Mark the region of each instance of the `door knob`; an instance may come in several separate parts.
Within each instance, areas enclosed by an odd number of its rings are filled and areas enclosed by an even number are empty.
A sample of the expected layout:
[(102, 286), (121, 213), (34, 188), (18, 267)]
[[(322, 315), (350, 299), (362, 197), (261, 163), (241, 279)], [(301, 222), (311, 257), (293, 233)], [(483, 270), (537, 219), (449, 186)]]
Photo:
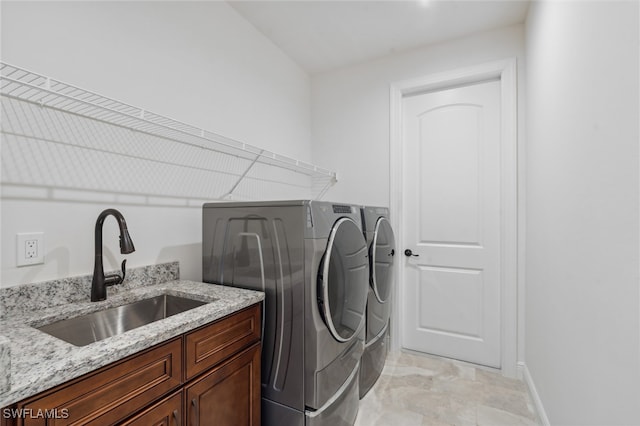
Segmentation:
[(413, 253), (411, 249), (406, 249), (404, 252), (405, 256), (410, 257), (419, 257), (419, 255)]

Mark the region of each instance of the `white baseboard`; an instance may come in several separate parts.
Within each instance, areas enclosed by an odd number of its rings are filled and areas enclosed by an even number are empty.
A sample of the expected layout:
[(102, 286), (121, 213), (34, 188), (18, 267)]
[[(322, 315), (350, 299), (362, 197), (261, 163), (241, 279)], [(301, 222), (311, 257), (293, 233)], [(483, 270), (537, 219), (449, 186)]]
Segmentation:
[(525, 363), (521, 362), (518, 362), (518, 376), (523, 378), (524, 382), (526, 383), (535, 406), (536, 411), (543, 426), (550, 426), (550, 423), (543, 405), (535, 385), (532, 377)]

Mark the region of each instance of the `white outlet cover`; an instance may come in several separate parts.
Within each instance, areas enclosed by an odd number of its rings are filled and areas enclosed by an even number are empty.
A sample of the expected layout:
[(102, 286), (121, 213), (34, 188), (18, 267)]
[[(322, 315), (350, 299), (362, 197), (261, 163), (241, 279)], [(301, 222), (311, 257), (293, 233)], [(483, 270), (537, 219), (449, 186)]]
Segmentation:
[(18, 233), (16, 240), (17, 241), (16, 248), (16, 262), (17, 266), (26, 266), (40, 264), (44, 263), (44, 232), (35, 232), (33, 233)]

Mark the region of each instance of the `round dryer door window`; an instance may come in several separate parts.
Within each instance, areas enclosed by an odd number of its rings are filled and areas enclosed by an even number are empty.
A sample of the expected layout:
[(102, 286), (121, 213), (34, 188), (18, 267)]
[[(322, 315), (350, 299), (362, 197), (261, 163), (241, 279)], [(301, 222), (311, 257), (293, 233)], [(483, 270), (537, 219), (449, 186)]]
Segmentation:
[(389, 222), (386, 218), (381, 217), (377, 220), (370, 250), (371, 250), (370, 258), (371, 276), (371, 283), (375, 296), (380, 303), (384, 303), (389, 299), (393, 282), (393, 267), (395, 256), (395, 243), (394, 234)]
[(320, 311), (326, 324), (334, 338), (341, 342), (345, 342), (353, 338), (358, 332), (364, 321), (368, 287), (368, 264), (366, 243), (359, 227), (350, 218), (341, 218), (335, 224), (330, 234), (327, 248), (322, 260), (318, 277), (318, 300)]

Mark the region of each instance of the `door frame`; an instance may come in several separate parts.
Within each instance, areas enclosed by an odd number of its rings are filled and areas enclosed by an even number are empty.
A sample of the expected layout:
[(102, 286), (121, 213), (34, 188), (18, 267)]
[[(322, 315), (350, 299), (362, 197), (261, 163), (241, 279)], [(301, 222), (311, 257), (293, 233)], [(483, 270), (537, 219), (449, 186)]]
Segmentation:
[[(501, 181), (500, 185), (501, 207), (500, 275), (501, 279), (501, 369), (503, 375), (510, 377), (517, 377), (518, 338), (524, 336), (518, 336), (518, 189), (517, 112), (517, 70), (515, 57), (504, 60), (473, 66), (392, 83), (390, 87), (390, 209), (391, 223), (396, 232), (396, 242), (399, 254), (403, 252), (403, 176), (402, 154), (403, 150), (402, 130), (403, 116), (403, 98), (417, 93), (433, 91), (495, 79), (500, 80), (501, 100), (501, 154), (500, 165)], [(394, 288), (392, 322), (391, 347), (397, 351), (402, 347), (400, 325), (402, 308), (400, 303), (404, 297), (404, 269), (398, 261), (396, 273), (397, 280)]]

